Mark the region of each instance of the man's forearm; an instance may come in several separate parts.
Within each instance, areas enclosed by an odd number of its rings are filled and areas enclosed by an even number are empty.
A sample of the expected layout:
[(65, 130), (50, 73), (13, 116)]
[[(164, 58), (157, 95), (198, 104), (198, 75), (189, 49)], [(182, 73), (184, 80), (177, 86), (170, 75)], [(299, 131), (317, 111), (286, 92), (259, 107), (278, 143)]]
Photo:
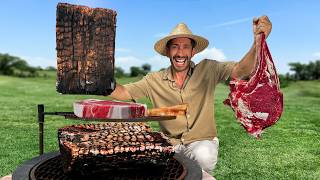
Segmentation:
[(256, 60), (256, 52), (255, 43), (254, 43), (251, 48), (247, 53), (235, 67), (232, 72), (232, 78), (241, 79), (243, 79), (249, 76), (254, 69), (255, 68)]
[(116, 89), (111, 93), (110, 97), (111, 97), (118, 100), (131, 100), (132, 98), (130, 94), (124, 87), (125, 86), (119, 85), (121, 84), (116, 84)]

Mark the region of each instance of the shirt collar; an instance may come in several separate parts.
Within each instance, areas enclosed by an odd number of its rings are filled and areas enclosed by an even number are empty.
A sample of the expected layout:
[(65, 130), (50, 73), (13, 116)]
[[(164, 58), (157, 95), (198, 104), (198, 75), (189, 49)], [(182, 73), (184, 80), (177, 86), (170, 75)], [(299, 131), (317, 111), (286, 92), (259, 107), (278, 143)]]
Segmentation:
[[(163, 79), (163, 80), (167, 80), (174, 81), (174, 78), (172, 74), (172, 66), (169, 66), (168, 68), (164, 70)], [(195, 63), (192, 61), (190, 61), (190, 67), (187, 73), (188, 76), (191, 76), (195, 67)]]

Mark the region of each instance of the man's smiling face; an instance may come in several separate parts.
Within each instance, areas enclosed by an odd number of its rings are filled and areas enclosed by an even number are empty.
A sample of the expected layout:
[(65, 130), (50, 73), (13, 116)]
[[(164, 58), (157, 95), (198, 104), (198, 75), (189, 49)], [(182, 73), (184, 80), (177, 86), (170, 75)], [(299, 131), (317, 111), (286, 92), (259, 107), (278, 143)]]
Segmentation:
[(175, 72), (178, 72), (187, 71), (189, 67), (191, 59), (195, 53), (192, 43), (191, 39), (183, 37), (178, 38), (172, 39), (168, 45), (167, 50), (167, 56), (170, 58), (171, 64)]

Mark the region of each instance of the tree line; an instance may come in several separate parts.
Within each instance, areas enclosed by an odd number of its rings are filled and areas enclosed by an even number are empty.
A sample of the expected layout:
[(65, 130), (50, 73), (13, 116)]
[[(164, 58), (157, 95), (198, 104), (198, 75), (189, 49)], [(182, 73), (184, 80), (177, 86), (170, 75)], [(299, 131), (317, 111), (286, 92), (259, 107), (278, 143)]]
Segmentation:
[(8, 55), (10, 54), (4, 54), (0, 53), (0, 75), (4, 75), (20, 77), (36, 77), (40, 76), (39, 71), (45, 70), (50, 71), (56, 71), (56, 69), (55, 67), (49, 66), (44, 69), (39, 66), (40, 67), (35, 67), (31, 66), (24, 60), (19, 57)]
[(290, 70), (294, 72), (294, 74), (287, 77), (296, 80), (320, 80), (320, 60), (316, 60), (315, 62), (309, 62), (308, 64), (304, 64), (297, 62), (289, 63), (290, 69)]
[[(44, 69), (40, 67), (35, 67), (31, 66), (24, 60), (18, 57), (0, 53), (0, 75), (4, 75), (20, 77), (35, 77), (40, 76), (38, 72), (43, 70), (52, 71), (56, 71), (56, 67), (49, 66)], [(125, 73), (125, 71), (120, 67), (115, 67), (115, 76), (119, 78), (124, 77), (130, 77), (143, 76), (147, 74), (147, 73), (151, 71), (151, 65), (147, 64), (143, 64), (141, 67), (135, 66), (131, 67), (129, 73)]]
[(292, 74), (288, 73), (279, 75), (280, 84), (281, 88), (287, 87), (292, 81), (305, 80), (320, 80), (320, 60), (315, 60), (317, 61), (313, 62), (312, 61), (307, 64), (305, 64), (298, 62), (293, 62), (288, 64), (290, 68), (290, 72), (291, 71), (294, 73)]
[(120, 67), (115, 67), (115, 77), (119, 78), (124, 77), (132, 77), (143, 76), (150, 72), (151, 70), (151, 65), (146, 63), (145, 65), (144, 63), (141, 67), (135, 66), (130, 67), (130, 71), (129, 73), (125, 73), (125, 71)]
[[(40, 67), (33, 67), (29, 65), (26, 61), (18, 57), (7, 54), (0, 54), (0, 75), (5, 75), (23, 77), (35, 77), (39, 75), (37, 71), (44, 70), (48, 70), (55, 71), (56, 68), (50, 66), (44, 69)], [(284, 75), (279, 75), (280, 81), (284, 85), (293, 80), (320, 80), (320, 60), (317, 60), (313, 62), (312, 61), (307, 64), (303, 64), (299, 62), (295, 62), (289, 63), (290, 69), (293, 73), (292, 75), (288, 73)], [(132, 66), (129, 73), (127, 73), (120, 67), (115, 67), (115, 77), (119, 78), (124, 77), (132, 77), (143, 76), (151, 71), (151, 64), (144, 64), (140, 67), (136, 66)]]
[(29, 66), (27, 62), (19, 57), (11, 56), (8, 54), (1, 54), (0, 52), (0, 75), (5, 75), (23, 77), (33, 77), (37, 76), (37, 69), (31, 66)]

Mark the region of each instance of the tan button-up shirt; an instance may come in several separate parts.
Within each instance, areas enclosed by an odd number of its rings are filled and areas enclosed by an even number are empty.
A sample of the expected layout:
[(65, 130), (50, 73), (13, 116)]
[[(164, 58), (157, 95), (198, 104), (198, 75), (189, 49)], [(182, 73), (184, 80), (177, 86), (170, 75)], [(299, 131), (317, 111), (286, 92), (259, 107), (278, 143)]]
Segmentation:
[(155, 108), (160, 107), (171, 106), (186, 103), (189, 105), (187, 112), (185, 116), (179, 116), (174, 120), (160, 121), (160, 129), (169, 137), (172, 144), (187, 144), (199, 140), (212, 139), (217, 136), (216, 125), (214, 117), (214, 90), (218, 82), (226, 80), (230, 75), (235, 64), (234, 62), (220, 62), (213, 60), (209, 60), (205, 59), (196, 65), (192, 62), (186, 79), (181, 89), (177, 87), (172, 74), (171, 67), (161, 71), (149, 73), (141, 80), (124, 86), (129, 92), (133, 99), (138, 99), (144, 97), (148, 97)]

